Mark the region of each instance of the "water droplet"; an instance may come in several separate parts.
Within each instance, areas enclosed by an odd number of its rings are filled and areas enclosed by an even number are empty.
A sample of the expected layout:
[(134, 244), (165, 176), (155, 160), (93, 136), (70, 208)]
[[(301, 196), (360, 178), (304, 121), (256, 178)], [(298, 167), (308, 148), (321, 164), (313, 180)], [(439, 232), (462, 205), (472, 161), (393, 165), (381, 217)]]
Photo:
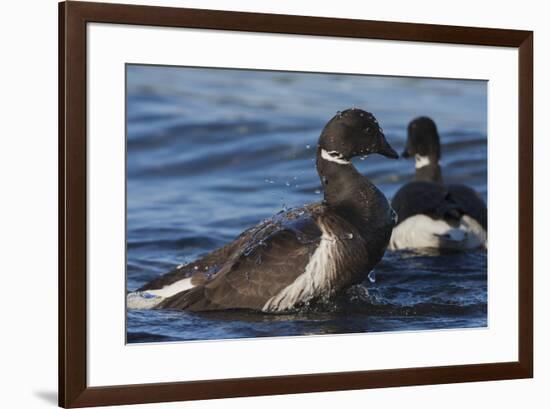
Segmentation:
[(375, 270), (373, 270), (368, 274), (368, 278), (371, 283), (375, 283), (376, 281), (376, 275)]
[(310, 149), (312, 147), (309, 145), (310, 144), (306, 145), (306, 149)]
[(289, 187), (291, 186), (290, 183), (290, 182), (286, 181), (285, 184), (288, 188)]
[(322, 192), (318, 189), (316, 189), (315, 192), (315, 194), (319, 194)]
[(200, 268), (198, 266), (194, 266), (194, 270), (198, 270)]

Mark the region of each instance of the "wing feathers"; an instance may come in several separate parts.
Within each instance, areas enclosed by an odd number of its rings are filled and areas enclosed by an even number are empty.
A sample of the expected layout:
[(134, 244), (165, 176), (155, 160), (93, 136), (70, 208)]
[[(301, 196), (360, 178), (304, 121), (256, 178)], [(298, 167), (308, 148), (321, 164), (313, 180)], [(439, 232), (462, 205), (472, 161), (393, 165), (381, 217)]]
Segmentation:
[(249, 230), (248, 234), (243, 236), (226, 261), (221, 265), (213, 278), (190, 290), (175, 295), (158, 304), (158, 308), (173, 308), (197, 311), (238, 308), (261, 309), (267, 300), (293, 282), (304, 270), (321, 237), (321, 232), (311, 214), (302, 210), (300, 214), (296, 213), (285, 214), (285, 218), (273, 219)]
[(458, 223), (463, 215), (468, 215), (472, 217), (477, 221), (486, 229), (487, 223), (487, 212), (486, 205), (473, 189), (463, 185), (452, 185), (446, 186), (438, 183), (417, 181), (406, 184), (398, 191), (392, 200), (392, 206), (398, 215), (398, 224), (402, 223), (406, 219), (415, 215), (422, 214), (426, 215), (435, 219), (443, 219), (451, 223)]

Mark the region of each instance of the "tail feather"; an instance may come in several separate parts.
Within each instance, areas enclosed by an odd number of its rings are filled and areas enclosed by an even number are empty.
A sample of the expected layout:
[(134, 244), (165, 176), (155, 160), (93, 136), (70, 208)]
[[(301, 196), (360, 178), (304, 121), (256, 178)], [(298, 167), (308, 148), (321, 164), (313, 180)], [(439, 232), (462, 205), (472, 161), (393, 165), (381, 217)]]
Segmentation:
[(153, 308), (158, 309), (173, 309), (193, 311), (206, 311), (219, 309), (219, 306), (211, 302), (206, 295), (206, 288), (201, 285), (186, 291), (167, 298)]

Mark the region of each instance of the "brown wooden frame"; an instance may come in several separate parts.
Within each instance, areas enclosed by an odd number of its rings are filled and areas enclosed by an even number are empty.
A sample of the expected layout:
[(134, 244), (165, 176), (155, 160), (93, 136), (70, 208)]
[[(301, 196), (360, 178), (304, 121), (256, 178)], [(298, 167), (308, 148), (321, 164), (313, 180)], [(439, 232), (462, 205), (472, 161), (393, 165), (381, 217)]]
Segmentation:
[[(59, 3), (59, 406), (75, 407), (160, 402), (260, 395), (282, 394), (477, 381), (528, 378), (533, 376), (533, 32), (513, 30), (357, 20), (160, 7), (80, 2)], [(87, 195), (86, 134), (86, 26), (89, 22), (178, 27), (292, 34), (511, 47), (519, 48), (519, 235), (518, 239), (519, 253), (519, 342), (518, 361), (513, 362), (300, 375), (98, 387), (88, 387), (86, 377), (87, 359), (86, 266), (87, 252), (86, 199)]]

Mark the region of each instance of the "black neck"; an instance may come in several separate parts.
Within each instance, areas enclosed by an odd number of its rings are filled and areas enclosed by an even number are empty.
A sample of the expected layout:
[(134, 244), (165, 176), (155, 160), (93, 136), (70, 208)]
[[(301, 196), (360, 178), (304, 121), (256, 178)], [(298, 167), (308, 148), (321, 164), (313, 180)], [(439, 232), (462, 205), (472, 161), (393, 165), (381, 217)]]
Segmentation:
[(371, 213), (372, 209), (376, 209), (375, 202), (384, 198), (382, 194), (370, 180), (365, 176), (358, 172), (351, 162), (344, 164), (328, 160), (322, 157), (321, 152), (321, 147), (317, 149), (317, 169), (324, 191), (324, 199), (327, 204), (334, 207), (353, 208), (355, 212), (364, 216)]
[(325, 203), (356, 228), (365, 240), (376, 239), (379, 232), (385, 232), (388, 228), (389, 223), (393, 223), (390, 213), (391, 209), (387, 199), (380, 190), (354, 167), (352, 163), (346, 164), (337, 163), (326, 159), (321, 156), (321, 148), (317, 149), (317, 169), (323, 186)]
[(438, 162), (433, 162), (419, 168), (416, 168), (415, 181), (425, 181), (438, 183), (442, 183), (442, 175), (440, 166)]

